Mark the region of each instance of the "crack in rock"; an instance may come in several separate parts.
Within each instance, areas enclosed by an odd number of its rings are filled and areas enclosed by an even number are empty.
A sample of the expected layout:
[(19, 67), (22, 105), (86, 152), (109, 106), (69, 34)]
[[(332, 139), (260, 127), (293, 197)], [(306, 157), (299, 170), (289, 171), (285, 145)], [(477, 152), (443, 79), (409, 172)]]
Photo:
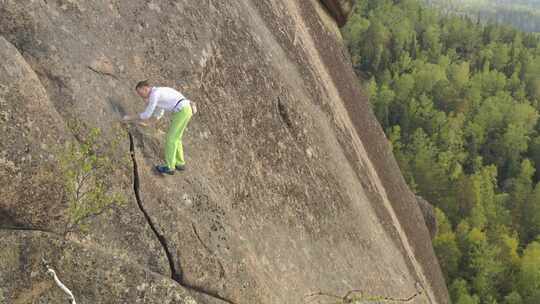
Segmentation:
[(140, 181), (138, 171), (138, 167), (135, 155), (135, 149), (134, 140), (132, 134), (128, 133), (129, 137), (130, 147), (130, 155), (132, 160), (133, 166), (133, 187), (136, 200), (139, 207), (151, 229), (153, 231), (161, 245), (165, 253), (168, 260), (171, 273), (171, 277), (175, 282), (181, 283), (183, 278), (181, 267), (177, 270), (175, 265), (165, 237), (159, 233), (155, 225), (147, 212), (142, 204), (142, 200), (140, 194)]
[(198, 240), (205, 249), (209, 254), (215, 257), (220, 269), (220, 278), (224, 278), (225, 276), (225, 270), (223, 265), (221, 261), (218, 259), (216, 254), (204, 243), (199, 234), (196, 228), (194, 223), (192, 221), (192, 228), (194, 233)]
[(88, 69), (96, 73), (101, 75), (108, 76), (116, 80), (118, 80), (118, 77), (115, 75), (111, 73), (99, 70), (91, 66), (87, 66)]
[(234, 302), (226, 298), (225, 298), (214, 292), (206, 290), (202, 287), (194, 286), (184, 282), (183, 277), (183, 273), (181, 267), (177, 270), (171, 253), (168, 246), (167, 241), (163, 235), (159, 233), (154, 223), (147, 212), (142, 203), (142, 200), (140, 194), (140, 178), (138, 172), (138, 167), (135, 155), (135, 147), (133, 135), (129, 132), (128, 132), (130, 147), (130, 154), (133, 165), (133, 187), (135, 196), (137, 203), (147, 222), (159, 241), (165, 253), (168, 260), (171, 273), (171, 278), (184, 288), (190, 290), (203, 294), (230, 304), (235, 304)]
[(63, 236), (59, 233), (55, 232), (51, 230), (44, 229), (38, 228), (29, 227), (15, 226), (0, 226), (0, 232), (1, 230), (10, 231), (23, 231), (38, 232), (51, 234), (59, 236)]
[(282, 120), (286, 125), (289, 129), (292, 129), (293, 128), (293, 124), (291, 120), (287, 109), (285, 104), (283, 102), (279, 96), (277, 98), (277, 104), (278, 112)]

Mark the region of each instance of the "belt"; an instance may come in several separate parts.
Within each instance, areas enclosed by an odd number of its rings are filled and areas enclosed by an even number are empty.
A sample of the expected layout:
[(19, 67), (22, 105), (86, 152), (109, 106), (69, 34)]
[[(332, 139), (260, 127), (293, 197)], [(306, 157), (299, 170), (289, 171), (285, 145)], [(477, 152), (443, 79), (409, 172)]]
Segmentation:
[(172, 109), (171, 111), (175, 111), (176, 107), (178, 107), (178, 105), (183, 101), (187, 99), (183, 98), (179, 100)]

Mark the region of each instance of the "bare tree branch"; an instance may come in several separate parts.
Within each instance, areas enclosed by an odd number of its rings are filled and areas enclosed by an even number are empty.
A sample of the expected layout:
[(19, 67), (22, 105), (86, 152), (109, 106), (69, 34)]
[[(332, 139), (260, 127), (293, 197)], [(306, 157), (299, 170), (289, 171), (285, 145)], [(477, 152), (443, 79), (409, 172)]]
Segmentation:
[(46, 260), (42, 258), (43, 266), (47, 269), (47, 273), (53, 276), (54, 280), (57, 285), (65, 294), (69, 296), (71, 303), (72, 304), (77, 304), (72, 292), (61, 282), (56, 274), (56, 273), (48, 264)]
[[(304, 302), (309, 303), (317, 299), (314, 297), (322, 296), (337, 299), (343, 304), (347, 304), (354, 303), (360, 301), (367, 301), (400, 302), (410, 302), (415, 298), (423, 293), (423, 289), (421, 285), (417, 283), (416, 286), (417, 291), (409, 297), (403, 298), (399, 298), (386, 296), (382, 296), (376, 295), (377, 296), (364, 295), (362, 290), (351, 290), (347, 292), (344, 296), (340, 296), (328, 293), (325, 293), (321, 291), (309, 294), (304, 297)], [(311, 297), (312, 299), (307, 300)]]

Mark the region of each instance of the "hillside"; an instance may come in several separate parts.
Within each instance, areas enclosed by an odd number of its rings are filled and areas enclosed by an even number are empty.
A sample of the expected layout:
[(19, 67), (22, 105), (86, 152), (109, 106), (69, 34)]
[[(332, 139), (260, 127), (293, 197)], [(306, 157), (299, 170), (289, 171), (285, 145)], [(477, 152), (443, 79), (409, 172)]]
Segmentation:
[(448, 14), (458, 14), (467, 15), (473, 18), (479, 19), (484, 22), (492, 22), (509, 25), (527, 32), (540, 32), (540, 1), (534, 0), (443, 0), (423, 0), (427, 3), (439, 9)]
[(484, 25), (464, 16), (448, 15), (417, 1), (368, 0), (360, 1), (343, 32), (352, 56), (356, 72), (364, 79), (364, 86), (376, 115), (392, 144), (394, 154), (410, 188), (436, 207), (438, 231), (433, 244), (448, 285), (453, 303), (484, 304), (498, 303), (511, 304), (540, 304), (540, 188), (540, 126), (538, 122), (540, 93), (540, 40), (536, 35), (501, 25), (493, 24)]

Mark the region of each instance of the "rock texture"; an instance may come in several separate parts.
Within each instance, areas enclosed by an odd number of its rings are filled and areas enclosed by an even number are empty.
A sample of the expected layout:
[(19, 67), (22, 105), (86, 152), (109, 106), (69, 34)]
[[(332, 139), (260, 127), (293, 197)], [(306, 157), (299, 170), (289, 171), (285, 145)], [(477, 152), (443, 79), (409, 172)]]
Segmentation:
[[(448, 296), (421, 213), (394, 160), (385, 137), (360, 90), (334, 23), (329, 23), (322, 2), (278, 0), (258, 1), (150, 1), (4, 0), (0, 2), (0, 122), (1, 133), (0, 176), (0, 302), (15, 303), (65, 303), (65, 297), (43, 273), (39, 260), (44, 257), (51, 262), (63, 282), (73, 291), (79, 303), (303, 303), (307, 294), (319, 291), (340, 295), (357, 288), (368, 294), (404, 298), (423, 290), (410, 303), (448, 303)], [(60, 149), (68, 141), (77, 141), (92, 127), (102, 128), (102, 143), (121, 140), (121, 149), (100, 151), (119, 161), (129, 157), (129, 165), (121, 165), (111, 175), (115, 187), (129, 198), (128, 203), (92, 220), (88, 232), (72, 234), (65, 240), (61, 234), (66, 222), (66, 203), (60, 192), (56, 163)], [(175, 86), (198, 104), (199, 113), (193, 118), (184, 137), (188, 170), (170, 177), (158, 177), (151, 168), (161, 160), (166, 121), (154, 128), (129, 127), (129, 135), (117, 131), (119, 116), (143, 110), (144, 105), (133, 92), (135, 82), (148, 78), (160, 85)], [(85, 128), (74, 132), (67, 123), (78, 119)], [(314, 302), (327, 303), (328, 298), (316, 297)]]

